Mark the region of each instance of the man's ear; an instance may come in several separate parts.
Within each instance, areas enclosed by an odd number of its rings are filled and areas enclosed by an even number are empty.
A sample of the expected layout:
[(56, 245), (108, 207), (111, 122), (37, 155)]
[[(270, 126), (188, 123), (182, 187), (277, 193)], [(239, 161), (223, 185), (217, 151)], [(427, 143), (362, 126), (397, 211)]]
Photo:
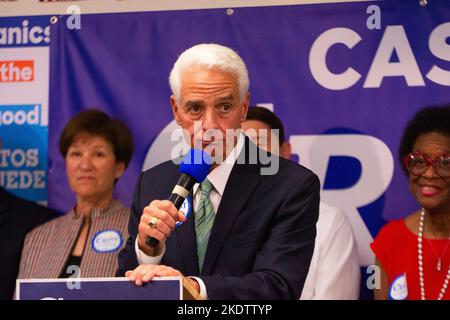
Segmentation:
[(246, 121), (247, 115), (248, 110), (250, 101), (250, 94), (251, 93), (247, 92), (245, 97), (242, 102), (242, 108), (241, 123), (245, 121)]
[(281, 145), (280, 152), (280, 156), (286, 159), (290, 160), (291, 154), (291, 145), (288, 141), (284, 141)]
[(170, 101), (172, 108), (173, 115), (175, 120), (176, 120), (177, 124), (180, 125), (180, 122), (178, 114), (179, 110), (179, 107), (174, 96), (172, 94), (170, 97)]

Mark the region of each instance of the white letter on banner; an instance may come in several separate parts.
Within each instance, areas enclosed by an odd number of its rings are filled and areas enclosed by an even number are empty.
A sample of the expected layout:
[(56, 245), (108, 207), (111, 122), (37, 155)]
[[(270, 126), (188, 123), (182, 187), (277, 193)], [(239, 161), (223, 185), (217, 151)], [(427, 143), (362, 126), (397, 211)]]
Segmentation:
[(358, 245), (360, 262), (363, 266), (373, 264), (374, 256), (369, 247), (373, 239), (357, 209), (373, 202), (384, 193), (392, 180), (394, 168), (394, 160), (391, 152), (384, 142), (372, 136), (351, 134), (338, 134), (334, 135), (299, 135), (289, 137), (293, 153), (299, 155), (300, 163), (317, 174), (323, 187), (327, 171), (330, 156), (350, 156), (359, 160), (362, 168), (361, 176), (356, 184), (346, 189), (326, 190), (321, 190), (321, 199), (328, 204), (341, 208), (346, 212), (351, 223)]
[(69, 30), (71, 30), (75, 29), (80, 30), (81, 28), (81, 9), (79, 6), (75, 5), (70, 5), (67, 9), (66, 13), (71, 15), (67, 18), (66, 25)]
[(366, 13), (368, 14), (372, 14), (367, 18), (366, 25), (369, 30), (380, 29), (381, 29), (381, 10), (379, 6), (375, 5), (371, 5), (367, 8)]
[(42, 41), (43, 37), (41, 34), (43, 33), (43, 29), (42, 28), (38, 26), (35, 26), (31, 28), (29, 32), (29, 36), (30, 42), (34, 44), (38, 44)]
[(375, 265), (369, 265), (367, 268), (366, 273), (371, 275), (367, 278), (366, 285), (369, 290), (378, 289), (382, 288), (381, 287), (381, 272), (379, 266)]
[(352, 68), (350, 67), (344, 72), (340, 74), (333, 74), (328, 68), (326, 64), (326, 59), (328, 51), (333, 45), (341, 43), (352, 49), (357, 43), (361, 41), (361, 37), (353, 30), (346, 28), (333, 28), (321, 34), (312, 45), (309, 56), (309, 64), (312, 75), (317, 82), (324, 87), (331, 90), (343, 90), (351, 87), (360, 79), (361, 75)]
[(39, 164), (39, 150), (36, 148), (32, 148), (34, 149), (30, 149), (26, 150), (26, 167), (37, 167)]
[[(363, 87), (366, 88), (379, 88), (385, 76), (403, 76), (409, 86), (425, 86), (425, 84), (420, 71), (404, 29), (403, 26), (388, 26), (384, 33), (374, 58)], [(399, 61), (400, 62), (390, 62), (394, 49), (396, 51)]]
[(71, 274), (67, 280), (66, 285), (69, 290), (73, 290), (75, 289), (80, 290), (81, 288), (81, 284), (80, 280), (81, 276), (80, 267), (76, 265), (69, 265), (67, 269), (67, 274)]
[[(447, 22), (436, 27), (430, 35), (429, 42), (429, 47), (431, 52), (437, 57), (443, 60), (450, 62), (450, 45), (447, 46), (446, 39), (450, 37), (450, 22)], [(425, 77), (438, 84), (446, 86), (450, 86), (450, 72), (434, 65), (433, 66)]]
[(172, 120), (158, 135), (154, 140), (148, 150), (144, 162), (142, 170), (146, 170), (163, 162), (172, 159), (175, 164), (179, 165), (182, 159), (181, 156), (187, 153), (191, 149), (190, 142), (186, 142), (186, 138), (190, 136), (189, 132), (183, 129), (177, 124), (175, 120)]

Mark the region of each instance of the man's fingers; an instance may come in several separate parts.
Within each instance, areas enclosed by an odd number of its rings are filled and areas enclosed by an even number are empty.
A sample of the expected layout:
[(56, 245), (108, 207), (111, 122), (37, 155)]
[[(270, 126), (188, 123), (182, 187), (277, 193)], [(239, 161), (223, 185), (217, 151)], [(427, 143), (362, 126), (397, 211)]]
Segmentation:
[(172, 229), (175, 225), (177, 221), (178, 217), (174, 218), (167, 212), (161, 209), (155, 207), (151, 208), (149, 207), (145, 207), (147, 208), (144, 208), (143, 214), (141, 218), (141, 222), (148, 225), (152, 218), (153, 217), (154, 217), (166, 224)]
[(154, 268), (154, 266), (152, 265), (142, 265), (142, 268), (139, 269), (137, 273), (137, 277), (138, 277), (142, 279), (148, 272)]
[(149, 281), (153, 278), (154, 274), (153, 268), (154, 269), (158, 267), (159, 266), (145, 265), (139, 265), (137, 268), (132, 271), (128, 271), (124, 274), (138, 286), (140, 286), (144, 283)]
[(148, 237), (152, 237), (160, 241), (165, 241), (167, 237), (167, 235), (161, 231), (155, 228), (148, 227), (146, 234)]
[(126, 271), (125, 275), (138, 286), (140, 286), (144, 283), (151, 281), (156, 276), (160, 277), (165, 276), (183, 276), (180, 271), (170, 267), (162, 265), (141, 265), (131, 271)]
[[(174, 220), (178, 218), (178, 211), (175, 207), (173, 203), (168, 200), (156, 200), (155, 203), (155, 205), (158, 209), (163, 210), (170, 214)], [(149, 205), (152, 205), (153, 201), (152, 203)]]
[(181, 273), (177, 270), (170, 268), (166, 268), (168, 269), (161, 269), (156, 271), (155, 276), (163, 277), (166, 276), (181, 276)]
[(136, 279), (136, 277), (140, 269), (143, 268), (143, 265), (139, 265), (139, 266), (134, 269), (135, 270), (130, 270), (125, 273), (125, 276), (128, 277), (131, 281), (135, 281)]
[(151, 271), (148, 272), (142, 276), (142, 281), (144, 282), (148, 282), (155, 276), (155, 272)]
[(178, 222), (179, 217), (177, 212), (175, 208), (176, 215), (173, 214), (164, 209), (159, 208), (155, 206), (148, 206), (144, 208), (143, 213), (141, 220), (142, 223), (147, 224), (148, 224), (151, 218), (154, 217), (158, 218), (161, 221), (168, 225), (170, 229), (176, 228), (175, 227), (177, 220)]
[[(139, 234), (145, 238), (151, 237), (156, 239), (161, 242), (164, 242), (171, 234), (175, 230), (177, 221), (183, 222), (187, 221), (186, 217), (182, 211), (178, 211), (170, 201), (166, 200), (154, 200), (148, 206), (144, 208), (138, 228)], [(142, 242), (139, 242), (140, 247), (143, 246)], [(152, 226), (150, 226), (150, 221), (152, 221)]]
[(182, 222), (185, 222), (187, 219), (184, 213), (185, 212), (179, 211), (178, 214), (178, 220)]
[(159, 210), (155, 212), (152, 215), (160, 220), (157, 222), (157, 228), (162, 225), (167, 226), (167, 227), (170, 233), (173, 229), (174, 229), (178, 220), (178, 215), (176, 219), (173, 218), (170, 214), (165, 211), (157, 209)]
[(173, 229), (169, 226), (163, 221), (162, 220), (158, 220), (155, 225), (156, 226), (150, 227), (148, 224), (146, 227), (148, 232), (145, 233), (151, 236), (153, 236), (155, 232), (156, 231), (157, 231), (161, 233), (166, 237), (168, 237), (171, 233)]

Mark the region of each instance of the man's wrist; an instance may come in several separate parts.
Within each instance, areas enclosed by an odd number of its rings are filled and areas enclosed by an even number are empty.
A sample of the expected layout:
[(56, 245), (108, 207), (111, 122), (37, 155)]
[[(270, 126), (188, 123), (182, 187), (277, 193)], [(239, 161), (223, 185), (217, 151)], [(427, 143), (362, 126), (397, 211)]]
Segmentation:
[(196, 290), (199, 292), (199, 296), (195, 299), (205, 300), (209, 299), (208, 298), (207, 290), (204, 282), (200, 277), (190, 276), (188, 278), (192, 279), (198, 286), (199, 287), (195, 286)]
[(194, 277), (184, 277), (183, 280), (183, 299), (186, 300), (204, 300), (206, 299), (201, 296), (201, 288), (200, 284), (196, 278)]
[(146, 240), (147, 238), (139, 233), (138, 234), (138, 246), (141, 251), (145, 254), (150, 257), (154, 257), (160, 255), (162, 251), (162, 247), (163, 247), (161, 242), (158, 242), (157, 246), (153, 248), (154, 247), (151, 247), (146, 244)]
[(196, 290), (195, 291), (199, 294), (200, 294), (200, 286), (197, 280), (193, 278), (187, 277), (185, 277), (185, 280), (188, 281), (192, 288)]

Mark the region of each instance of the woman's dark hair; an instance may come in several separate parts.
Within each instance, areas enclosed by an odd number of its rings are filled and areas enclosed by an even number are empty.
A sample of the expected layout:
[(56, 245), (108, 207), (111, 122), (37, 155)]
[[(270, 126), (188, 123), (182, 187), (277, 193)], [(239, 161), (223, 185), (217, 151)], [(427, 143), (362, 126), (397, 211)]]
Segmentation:
[(426, 107), (419, 110), (406, 126), (401, 141), (399, 152), (400, 160), (403, 169), (403, 158), (411, 152), (417, 139), (424, 134), (434, 132), (450, 137), (450, 104), (447, 105)]
[(280, 146), (285, 140), (285, 136), (284, 127), (280, 119), (273, 112), (266, 108), (258, 106), (251, 106), (248, 110), (246, 120), (254, 120), (259, 121), (269, 126), (270, 130), (277, 129), (278, 131), (278, 136)]
[(102, 137), (112, 145), (117, 162), (124, 162), (126, 167), (128, 167), (134, 148), (133, 138), (129, 129), (124, 123), (117, 119), (112, 118), (102, 111), (93, 109), (89, 109), (80, 112), (68, 121), (63, 130), (60, 137), (59, 146), (61, 155), (65, 158), (69, 148), (79, 134), (86, 133), (92, 135), (97, 135)]

